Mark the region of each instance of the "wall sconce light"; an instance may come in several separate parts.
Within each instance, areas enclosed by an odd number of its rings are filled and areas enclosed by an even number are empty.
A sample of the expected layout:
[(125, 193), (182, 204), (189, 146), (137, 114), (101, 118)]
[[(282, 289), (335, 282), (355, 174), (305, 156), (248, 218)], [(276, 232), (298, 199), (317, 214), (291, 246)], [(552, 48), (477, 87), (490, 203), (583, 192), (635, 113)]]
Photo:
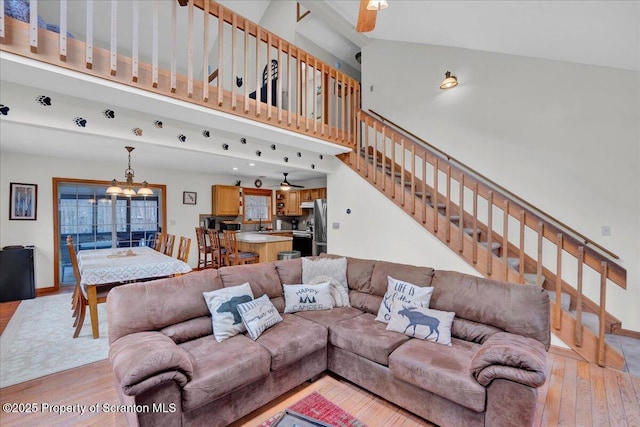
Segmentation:
[(449, 89), (454, 87), (458, 85), (458, 82), (456, 76), (452, 76), (450, 71), (445, 72), (445, 78), (442, 82), (440, 86), (440, 89)]

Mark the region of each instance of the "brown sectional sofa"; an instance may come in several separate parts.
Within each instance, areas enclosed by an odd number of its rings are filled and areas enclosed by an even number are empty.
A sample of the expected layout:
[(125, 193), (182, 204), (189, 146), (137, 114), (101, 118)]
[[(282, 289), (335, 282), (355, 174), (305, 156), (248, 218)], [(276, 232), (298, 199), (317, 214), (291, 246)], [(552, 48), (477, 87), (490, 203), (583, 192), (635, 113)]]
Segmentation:
[[(153, 282), (131, 284), (113, 289), (107, 300), (111, 362), (117, 389), (123, 404), (138, 410), (126, 413), (131, 425), (168, 426), (192, 425), (224, 426), (238, 419), (298, 385), (328, 370), (432, 422), (445, 426), (524, 426), (532, 423), (536, 407), (537, 389), (546, 379), (545, 353), (550, 341), (548, 295), (536, 286), (508, 284), (448, 271), (370, 260), (347, 258), (347, 274), (351, 307), (283, 314), (283, 321), (267, 330), (255, 341), (242, 333), (220, 343), (212, 337), (211, 317), (201, 293), (249, 282), (256, 298), (266, 293), (280, 313), (284, 311), (282, 284), (302, 283), (302, 261), (298, 259), (201, 271)], [(456, 313), (452, 328), (452, 346), (425, 341), (387, 330), (385, 324), (374, 320), (387, 286), (387, 275), (421, 286), (434, 286), (430, 308)]]

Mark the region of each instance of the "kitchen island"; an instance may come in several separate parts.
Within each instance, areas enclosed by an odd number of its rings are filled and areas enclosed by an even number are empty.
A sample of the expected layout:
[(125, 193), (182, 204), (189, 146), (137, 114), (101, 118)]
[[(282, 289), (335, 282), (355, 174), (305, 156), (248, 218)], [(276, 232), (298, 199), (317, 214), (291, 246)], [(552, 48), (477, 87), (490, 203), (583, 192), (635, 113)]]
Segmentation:
[(284, 251), (291, 251), (293, 238), (292, 237), (276, 236), (264, 233), (259, 233), (243, 232), (237, 234), (238, 250), (243, 251), (256, 252), (259, 256), (259, 262), (270, 262), (278, 260), (278, 253)]

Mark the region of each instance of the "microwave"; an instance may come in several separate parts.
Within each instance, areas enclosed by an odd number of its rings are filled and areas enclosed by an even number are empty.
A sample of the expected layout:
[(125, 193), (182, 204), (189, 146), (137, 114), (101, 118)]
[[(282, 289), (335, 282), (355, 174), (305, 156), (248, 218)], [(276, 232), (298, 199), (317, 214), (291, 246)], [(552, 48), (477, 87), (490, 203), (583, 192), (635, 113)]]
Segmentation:
[(220, 225), (219, 229), (220, 231), (231, 230), (236, 231), (240, 231), (241, 225), (239, 222), (227, 221), (222, 221), (218, 224)]

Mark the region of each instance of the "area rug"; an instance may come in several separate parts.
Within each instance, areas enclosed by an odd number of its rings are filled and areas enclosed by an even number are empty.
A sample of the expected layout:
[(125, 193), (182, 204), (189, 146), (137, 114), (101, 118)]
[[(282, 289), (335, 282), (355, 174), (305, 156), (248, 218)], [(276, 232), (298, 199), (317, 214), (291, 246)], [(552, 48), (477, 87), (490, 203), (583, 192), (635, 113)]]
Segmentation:
[(39, 297), (22, 301), (0, 337), (0, 387), (5, 387), (108, 358), (108, 349), (106, 304), (98, 304), (100, 338), (93, 340), (92, 335), (90, 317), (88, 309), (82, 329), (78, 338), (73, 338), (74, 329), (71, 307), (71, 293)]
[[(325, 398), (318, 392), (313, 393), (294, 404), (289, 409), (323, 422), (330, 424), (337, 427), (366, 427), (366, 425), (358, 420), (350, 414), (345, 411)], [(259, 427), (269, 427), (277, 420), (280, 414), (278, 414), (259, 425)]]

